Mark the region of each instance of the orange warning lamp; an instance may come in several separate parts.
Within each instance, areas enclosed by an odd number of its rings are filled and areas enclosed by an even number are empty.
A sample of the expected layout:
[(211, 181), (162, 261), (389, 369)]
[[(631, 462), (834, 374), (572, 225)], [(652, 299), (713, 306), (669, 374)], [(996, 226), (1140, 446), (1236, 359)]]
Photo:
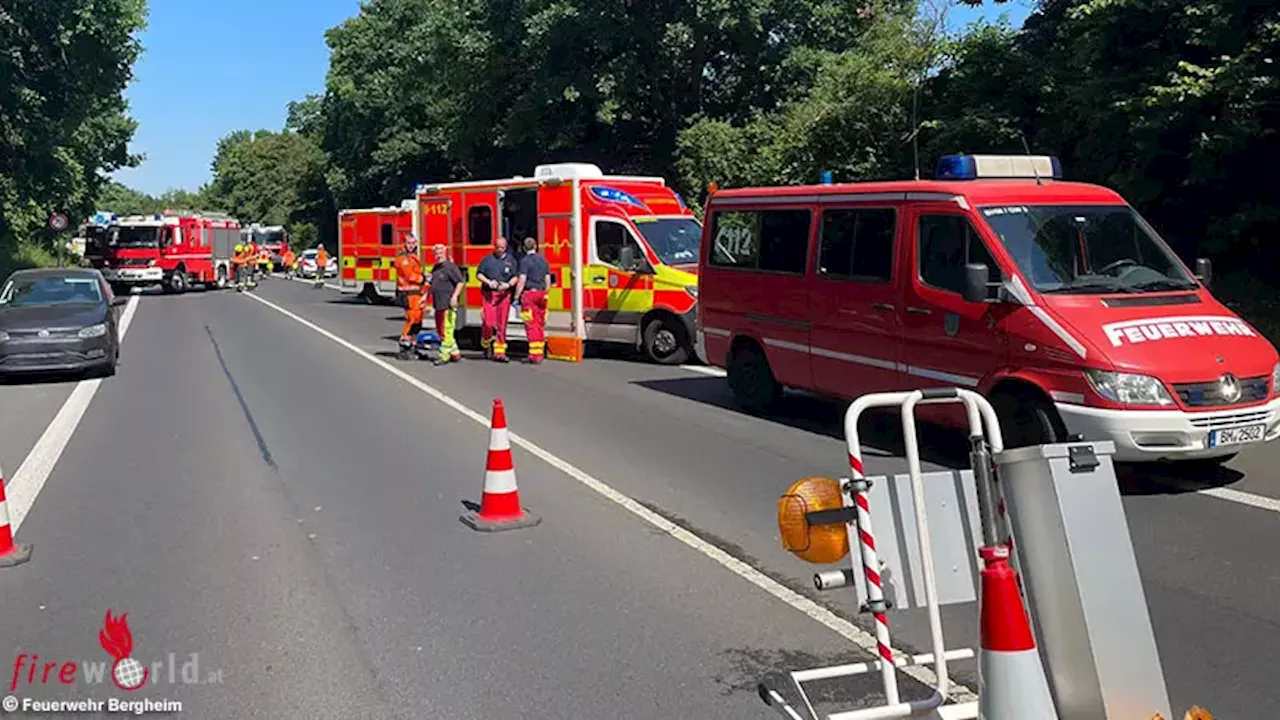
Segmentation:
[(713, 194), (718, 191), (719, 187), (717, 182), (712, 181), (708, 183), (707, 188), (707, 194)]
[(817, 564), (828, 564), (840, 561), (849, 554), (850, 548), (845, 522), (812, 525), (808, 514), (816, 512), (838, 510), (844, 506), (839, 484), (835, 479), (814, 476), (802, 479), (793, 484), (778, 501), (778, 525), (783, 548), (805, 561)]

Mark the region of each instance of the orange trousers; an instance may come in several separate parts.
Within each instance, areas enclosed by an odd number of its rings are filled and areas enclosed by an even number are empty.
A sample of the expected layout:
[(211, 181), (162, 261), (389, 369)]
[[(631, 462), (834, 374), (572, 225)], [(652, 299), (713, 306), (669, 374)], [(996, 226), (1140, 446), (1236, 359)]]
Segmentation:
[(528, 314), (524, 317), (529, 349), (529, 359), (535, 362), (541, 361), (545, 353), (545, 326), (547, 311), (547, 295), (546, 290), (526, 290), (522, 295), (520, 308)]
[(420, 292), (413, 292), (406, 295), (405, 323), (402, 329), (401, 338), (409, 338), (416, 334), (421, 328), (423, 322), (424, 316), (422, 305), (423, 297)]

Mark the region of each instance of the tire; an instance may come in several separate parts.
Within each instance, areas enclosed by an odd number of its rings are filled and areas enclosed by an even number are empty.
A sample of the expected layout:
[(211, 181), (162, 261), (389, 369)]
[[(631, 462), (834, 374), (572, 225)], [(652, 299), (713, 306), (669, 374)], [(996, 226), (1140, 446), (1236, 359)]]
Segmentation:
[(225, 266), (219, 266), (216, 272), (216, 287), (221, 290), (227, 288), (228, 282), (227, 270)]
[(119, 296), (128, 296), (130, 293), (130, 289), (127, 284), (119, 283), (111, 283), (110, 286), (114, 295)]
[(736, 401), (743, 409), (753, 413), (762, 413), (775, 408), (782, 395), (782, 387), (778, 384), (762, 351), (754, 345), (742, 345), (732, 351), (727, 363), (727, 379)]
[(670, 317), (660, 317), (648, 322), (643, 333), (643, 348), (650, 360), (660, 365), (680, 365), (688, 360), (690, 353), (690, 345), (687, 331), (679, 321)]
[(990, 400), (997, 414), (1006, 448), (1024, 447), (1065, 442), (1067, 438), (1066, 430), (1056, 410), (1048, 400), (1029, 391), (1014, 392), (1000, 392)]
[(166, 285), (166, 290), (173, 294), (181, 294), (187, 291), (187, 283), (185, 271), (179, 270), (175, 270), (170, 276), (168, 283)]

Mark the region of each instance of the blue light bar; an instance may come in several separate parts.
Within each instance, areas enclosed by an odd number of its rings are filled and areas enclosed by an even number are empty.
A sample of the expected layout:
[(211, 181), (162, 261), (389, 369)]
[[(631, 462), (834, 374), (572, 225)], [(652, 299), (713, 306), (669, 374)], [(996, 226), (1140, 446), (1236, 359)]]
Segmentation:
[(1011, 179), (1062, 179), (1062, 171), (1059, 159), (1051, 156), (1011, 155), (1007, 156), (995, 155), (945, 155), (939, 159), (936, 171), (936, 179), (942, 180)]
[(649, 211), (649, 207), (633, 195), (625, 191), (616, 188), (600, 186), (591, 187), (591, 192), (594, 197), (602, 201), (629, 205)]
[(821, 184), (828, 185), (833, 184), (833, 172), (828, 170), (821, 173)]

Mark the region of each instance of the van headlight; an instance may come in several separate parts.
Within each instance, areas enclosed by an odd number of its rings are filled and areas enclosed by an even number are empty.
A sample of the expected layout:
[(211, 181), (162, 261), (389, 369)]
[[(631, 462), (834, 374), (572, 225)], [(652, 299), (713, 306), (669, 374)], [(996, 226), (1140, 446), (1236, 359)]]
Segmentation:
[(687, 293), (696, 299), (698, 296), (698, 285), (688, 285), (684, 287), (684, 288)]
[[(1277, 363), (1273, 369), (1271, 377), (1271, 385), (1273, 393), (1280, 393), (1280, 363)], [(0, 333), (0, 339), (3, 339), (4, 333)]]
[(81, 329), (78, 333), (78, 337), (86, 339), (100, 337), (105, 335), (108, 327), (104, 324), (97, 324)]
[(154, 267), (156, 266), (158, 261), (155, 259), (150, 259), (148, 263), (149, 268), (150, 267)]
[(1094, 391), (1104, 398), (1121, 404), (1139, 406), (1165, 406), (1173, 404), (1173, 400), (1161, 382), (1155, 377), (1145, 375), (1085, 369), (1084, 373)]

